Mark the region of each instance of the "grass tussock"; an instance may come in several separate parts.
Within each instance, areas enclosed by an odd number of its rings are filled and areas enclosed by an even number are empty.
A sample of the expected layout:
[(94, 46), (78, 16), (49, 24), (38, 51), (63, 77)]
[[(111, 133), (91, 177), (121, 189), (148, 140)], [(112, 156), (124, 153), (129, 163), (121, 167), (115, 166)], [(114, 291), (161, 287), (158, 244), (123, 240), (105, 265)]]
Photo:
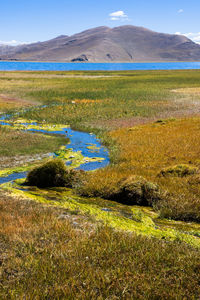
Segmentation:
[(195, 174), (198, 172), (198, 168), (196, 167), (184, 164), (179, 164), (181, 165), (177, 165), (170, 167), (168, 167), (164, 169), (162, 169), (158, 175), (159, 176), (164, 176), (164, 177), (168, 176), (179, 177), (183, 177)]
[[(42, 206), (35, 203), (17, 199), (13, 199), (1, 194), (0, 203), (0, 270), (1, 274), (0, 283), (0, 299), (20, 299), (28, 297), (30, 299), (130, 299), (177, 299), (181, 298), (194, 299), (200, 298), (199, 274), (200, 258), (199, 251), (178, 242), (169, 242), (115, 231), (105, 227), (96, 227), (87, 219), (77, 219), (76, 226), (72, 222), (76, 215), (68, 215), (66, 211)], [(60, 216), (69, 216), (64, 218)]]
[(101, 197), (105, 199), (113, 200), (127, 205), (136, 205), (151, 206), (165, 197), (165, 192), (161, 191), (158, 185), (154, 183), (147, 181), (144, 177), (140, 176), (134, 175), (127, 177), (127, 176), (121, 179), (117, 178), (116, 177), (115, 182), (111, 182), (113, 178), (107, 181), (106, 182), (106, 178), (105, 178), (99, 182), (101, 186), (91, 186), (91, 179), (89, 174), (89, 179), (86, 174), (84, 180), (82, 177), (83, 183), (78, 186), (78, 190), (79, 194), (86, 196), (93, 197)]
[(74, 185), (80, 181), (81, 174), (85, 172), (80, 170), (68, 169), (67, 168), (63, 160), (62, 160), (58, 158), (49, 161), (41, 165), (36, 167), (28, 173), (26, 181), (26, 185), (32, 186), (36, 186), (40, 188), (55, 187), (73, 187)]

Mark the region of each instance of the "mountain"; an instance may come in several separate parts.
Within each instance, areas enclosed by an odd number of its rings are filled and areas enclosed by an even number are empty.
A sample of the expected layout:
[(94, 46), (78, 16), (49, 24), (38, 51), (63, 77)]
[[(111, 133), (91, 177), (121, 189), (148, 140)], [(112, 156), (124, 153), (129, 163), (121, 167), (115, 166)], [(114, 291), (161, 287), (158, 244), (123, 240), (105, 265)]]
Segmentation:
[(29, 44), (12, 47), (0, 45), (0, 60), (6, 60), (33, 61), (52, 61), (75, 62), (116, 62), (153, 61), (200, 61), (200, 46), (184, 36), (171, 34), (158, 33), (142, 27), (128, 25), (113, 28), (105, 27), (104, 26), (91, 29), (82, 32), (71, 36), (62, 35), (48, 41)]

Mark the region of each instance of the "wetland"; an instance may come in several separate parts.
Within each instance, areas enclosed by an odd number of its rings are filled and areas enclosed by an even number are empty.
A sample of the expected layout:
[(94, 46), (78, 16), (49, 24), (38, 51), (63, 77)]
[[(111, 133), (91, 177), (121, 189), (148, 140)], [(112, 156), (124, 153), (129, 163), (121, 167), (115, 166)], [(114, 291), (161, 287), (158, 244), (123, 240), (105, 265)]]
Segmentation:
[[(0, 295), (7, 295), (11, 298), (22, 297), (27, 294), (37, 298), (54, 297), (70, 297), (83, 300), (83, 295), (90, 299), (111, 297), (127, 299), (134, 294), (137, 299), (158, 297), (162, 299), (187, 297), (196, 299), (200, 294), (199, 278), (200, 218), (200, 94), (199, 90), (200, 70), (168, 71), (64, 72), (0, 72), (0, 109), (2, 118), (0, 128), (0, 203), (2, 246), (0, 258), (3, 262), (0, 269), (5, 286), (0, 279)], [(61, 158), (69, 169), (84, 169), (84, 177), (71, 188), (60, 187), (42, 188), (24, 185), (27, 172), (54, 158)], [(46, 290), (43, 295), (34, 289), (34, 284), (39, 285)], [(128, 197), (138, 200), (131, 205), (125, 201)], [(147, 200), (146, 206), (141, 205), (140, 199)]]

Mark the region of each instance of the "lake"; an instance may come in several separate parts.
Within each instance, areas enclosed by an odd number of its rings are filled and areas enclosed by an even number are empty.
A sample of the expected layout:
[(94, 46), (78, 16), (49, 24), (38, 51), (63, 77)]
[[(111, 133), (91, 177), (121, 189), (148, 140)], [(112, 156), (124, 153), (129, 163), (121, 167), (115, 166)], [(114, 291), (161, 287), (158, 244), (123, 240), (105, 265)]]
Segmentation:
[(196, 69), (200, 69), (200, 62), (168, 62), (134, 63), (67, 63), (45, 62), (12, 62), (0, 61), (0, 71), (115, 71), (138, 70), (179, 70)]

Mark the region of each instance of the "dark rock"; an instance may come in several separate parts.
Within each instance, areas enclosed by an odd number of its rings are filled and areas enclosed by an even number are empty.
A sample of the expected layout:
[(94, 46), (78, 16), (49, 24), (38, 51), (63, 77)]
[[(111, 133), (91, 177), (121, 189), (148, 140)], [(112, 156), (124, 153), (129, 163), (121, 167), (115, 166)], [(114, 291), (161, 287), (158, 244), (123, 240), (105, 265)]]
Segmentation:
[(86, 55), (82, 55), (78, 57), (71, 60), (73, 62), (83, 62), (88, 61), (88, 59)]

